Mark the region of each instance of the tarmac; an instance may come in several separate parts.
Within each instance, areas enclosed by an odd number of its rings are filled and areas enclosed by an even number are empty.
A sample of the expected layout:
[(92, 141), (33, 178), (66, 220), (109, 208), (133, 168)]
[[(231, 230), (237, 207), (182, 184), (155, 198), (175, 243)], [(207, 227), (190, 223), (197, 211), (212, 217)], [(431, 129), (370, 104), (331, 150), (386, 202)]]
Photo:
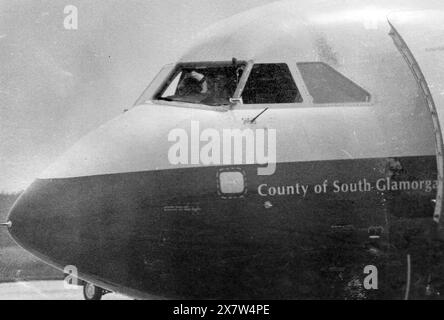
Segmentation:
[[(22, 282), (0, 283), (0, 300), (84, 300), (83, 295), (83, 287), (77, 286), (69, 286), (65, 287), (64, 281), (59, 280), (57, 281), (36, 281)], [(113, 293), (103, 295), (102, 300), (131, 300), (131, 298), (121, 295)]]

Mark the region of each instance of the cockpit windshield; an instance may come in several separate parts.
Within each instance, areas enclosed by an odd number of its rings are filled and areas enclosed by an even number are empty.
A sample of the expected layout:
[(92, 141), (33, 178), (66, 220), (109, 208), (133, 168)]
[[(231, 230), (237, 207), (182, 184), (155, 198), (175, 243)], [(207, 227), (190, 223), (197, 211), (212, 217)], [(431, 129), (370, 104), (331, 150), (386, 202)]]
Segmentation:
[(235, 92), (245, 66), (244, 64), (238, 64), (228, 63), (224, 64), (212, 63), (201, 63), (197, 64), (179, 64), (176, 69), (159, 92), (155, 97), (156, 100), (174, 101), (198, 104), (203, 104), (213, 106), (228, 105)]

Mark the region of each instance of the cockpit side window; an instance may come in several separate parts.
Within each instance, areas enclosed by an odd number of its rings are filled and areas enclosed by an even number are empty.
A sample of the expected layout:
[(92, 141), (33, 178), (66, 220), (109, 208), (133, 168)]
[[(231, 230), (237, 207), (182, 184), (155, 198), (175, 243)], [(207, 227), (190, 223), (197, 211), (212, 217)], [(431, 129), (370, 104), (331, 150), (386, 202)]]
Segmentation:
[(328, 65), (322, 62), (305, 62), (297, 64), (302, 77), (309, 92), (313, 99), (313, 103), (319, 104), (336, 103), (362, 103), (369, 102), (371, 97), (367, 91)]
[(160, 100), (182, 102), (214, 106), (225, 105), (230, 105), (230, 100), (234, 94), (245, 64), (239, 64), (227, 63), (223, 64), (213, 63), (196, 63), (190, 64), (179, 65), (164, 86), (156, 96), (155, 99)]
[(301, 103), (303, 100), (287, 65), (283, 63), (278, 64), (255, 64), (252, 69), (242, 95), (243, 103), (246, 104), (264, 104)]

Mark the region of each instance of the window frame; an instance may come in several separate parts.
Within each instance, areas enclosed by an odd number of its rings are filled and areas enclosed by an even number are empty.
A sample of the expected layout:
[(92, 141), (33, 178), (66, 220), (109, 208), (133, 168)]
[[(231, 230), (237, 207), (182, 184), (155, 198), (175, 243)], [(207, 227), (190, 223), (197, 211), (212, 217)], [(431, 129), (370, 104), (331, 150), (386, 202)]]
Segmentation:
[(152, 101), (154, 97), (157, 93), (160, 87), (164, 86), (165, 82), (169, 79), (176, 68), (176, 64), (172, 63), (163, 66), (160, 70), (153, 78), (149, 84), (138, 98), (133, 105), (133, 107), (140, 105), (145, 104), (150, 101)]
[[(233, 66), (233, 61), (202, 61), (198, 62), (180, 62), (175, 65), (173, 69), (170, 73), (164, 80), (160, 86), (155, 91), (150, 100), (157, 102), (166, 102), (158, 97), (164, 93), (175, 79), (177, 75), (181, 72), (183, 68), (188, 68), (211, 67), (213, 66), (218, 67), (229, 66)], [(232, 98), (234, 100), (239, 89), (241, 82), (245, 78), (249, 63), (247, 61), (239, 60), (236, 64), (245, 66), (245, 70), (241, 77)], [(168, 103), (179, 103), (189, 105), (202, 105), (200, 104), (191, 103), (176, 101), (168, 101)], [(213, 109), (218, 106), (211, 106), (203, 105), (206, 107), (213, 108)]]
[[(192, 103), (158, 100), (157, 96), (168, 87), (183, 67), (215, 66), (232, 65), (233, 61), (211, 61), (189, 62), (181, 62), (174, 64), (168, 64), (163, 67), (136, 101), (135, 106), (148, 103), (171, 105), (182, 107), (194, 108), (221, 111), (226, 111), (236, 109), (262, 109), (265, 107), (272, 109), (318, 108), (333, 107), (353, 107), (370, 106), (374, 105), (377, 99), (375, 94), (360, 85), (352, 78), (343, 74), (325, 62), (319, 61), (304, 61), (300, 62), (276, 61), (271, 61), (239, 60), (238, 63), (246, 66), (231, 100), (231, 105), (223, 106), (210, 106)], [(302, 102), (282, 103), (244, 104), (242, 99), (242, 95), (252, 70), (255, 64), (286, 64), (303, 100)], [(366, 102), (319, 103), (314, 103), (314, 99), (310, 94), (301, 73), (299, 69), (299, 64), (306, 64), (308, 63), (321, 63), (326, 65), (347, 79), (370, 95), (370, 100)], [(170, 69), (167, 76), (162, 79), (158, 78), (166, 69)]]

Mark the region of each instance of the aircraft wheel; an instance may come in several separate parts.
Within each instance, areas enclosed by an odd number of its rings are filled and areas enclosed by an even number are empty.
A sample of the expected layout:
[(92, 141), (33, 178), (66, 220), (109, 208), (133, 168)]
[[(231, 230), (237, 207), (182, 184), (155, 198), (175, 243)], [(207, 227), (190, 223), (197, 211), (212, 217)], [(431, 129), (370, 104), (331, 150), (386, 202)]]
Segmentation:
[(102, 288), (98, 287), (93, 284), (86, 282), (85, 283), (83, 287), (83, 291), (84, 299), (87, 300), (101, 300), (102, 296), (104, 295), (104, 291)]

